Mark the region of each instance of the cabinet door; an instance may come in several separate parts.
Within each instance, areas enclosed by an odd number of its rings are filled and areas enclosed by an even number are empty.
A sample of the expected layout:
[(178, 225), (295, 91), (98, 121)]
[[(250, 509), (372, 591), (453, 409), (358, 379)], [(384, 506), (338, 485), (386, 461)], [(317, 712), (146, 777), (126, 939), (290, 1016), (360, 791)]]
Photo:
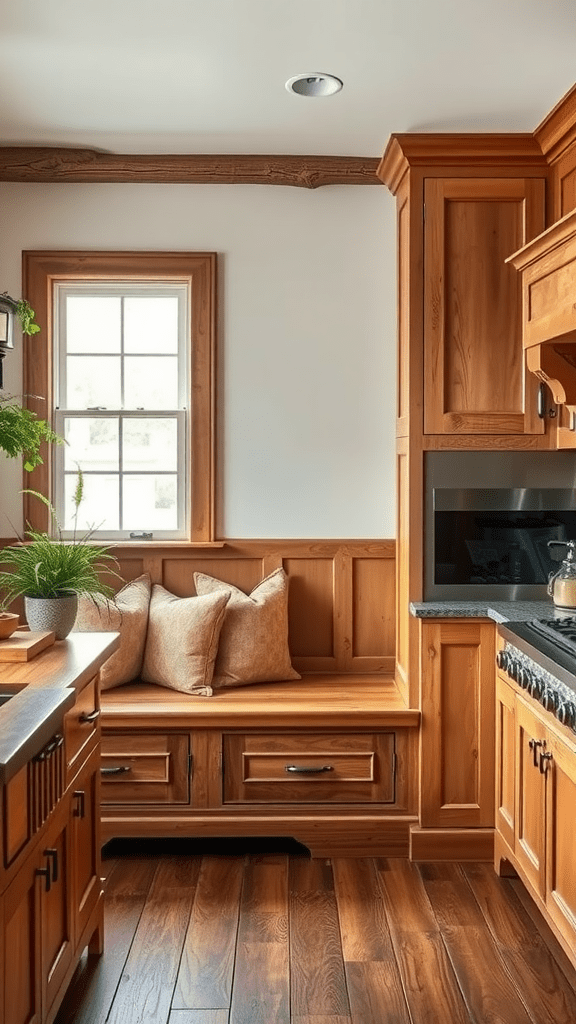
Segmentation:
[(545, 180), (536, 178), (430, 178), (425, 181), (424, 299), (424, 433), (429, 434), (543, 434), (545, 428), (536, 411), (537, 379), (525, 370), (522, 336), (521, 282), (515, 269), (504, 261), (507, 257), (544, 229)]
[(3, 956), (0, 969), (4, 977), (4, 1012), (1, 1018), (5, 1024), (39, 1024), (41, 1017), (41, 974), (39, 879), (36, 871), (38, 864), (35, 854), (25, 862), (4, 895), (3, 934)]
[(550, 734), (547, 738), (548, 752), (552, 755), (546, 767), (547, 832), (546, 837), (546, 908), (571, 949), (576, 948), (576, 858), (574, 854), (574, 809), (576, 805), (576, 747)]
[(540, 720), (522, 700), (516, 700), (516, 823), (514, 847), (519, 866), (534, 889), (543, 897), (545, 892), (545, 779), (540, 770), (540, 754), (544, 751), (545, 729)]
[(475, 620), (421, 620), (421, 704), (422, 714), (421, 737), (421, 824), (425, 827), (491, 827), (494, 823), (494, 715), (495, 623)]
[(45, 837), (40, 854), (40, 869), (50, 873), (50, 883), (44, 875), (41, 880), (41, 934), (43, 1007), (45, 1016), (59, 994), (72, 960), (73, 952), (72, 921), (72, 903), (70, 825), (69, 817), (70, 807), (69, 800), (65, 798), (55, 814), (54, 820)]
[(514, 848), (515, 808), (515, 740), (516, 736), (515, 697), (514, 691), (501, 677), (497, 676), (496, 685), (496, 827), (513, 852)]
[(100, 828), (100, 800), (99, 796), (100, 776), (100, 762), (99, 751), (95, 750), (75, 781), (72, 797), (72, 861), (73, 881), (74, 943), (76, 949), (90, 918), (102, 895), (100, 871), (100, 844), (99, 840)]

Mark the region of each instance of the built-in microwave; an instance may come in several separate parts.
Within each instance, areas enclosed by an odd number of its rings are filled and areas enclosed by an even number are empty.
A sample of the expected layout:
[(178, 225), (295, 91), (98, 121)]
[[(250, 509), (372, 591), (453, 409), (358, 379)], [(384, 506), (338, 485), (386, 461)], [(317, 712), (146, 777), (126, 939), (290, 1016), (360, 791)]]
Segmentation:
[(545, 598), (548, 579), (566, 553), (562, 541), (576, 538), (576, 452), (466, 452), (427, 453), (425, 469), (425, 555), (424, 600), (524, 600)]

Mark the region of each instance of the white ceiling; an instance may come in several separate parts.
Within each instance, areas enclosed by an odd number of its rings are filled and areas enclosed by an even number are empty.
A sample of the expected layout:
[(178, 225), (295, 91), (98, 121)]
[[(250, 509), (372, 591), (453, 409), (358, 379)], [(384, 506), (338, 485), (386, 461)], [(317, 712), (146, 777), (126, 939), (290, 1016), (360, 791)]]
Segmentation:
[[(576, 0), (0, 0), (0, 144), (81, 146), (121, 153), (231, 153), (380, 155), (391, 131), (531, 131), (576, 80)], [(329, 72), (344, 80), (344, 90), (331, 97), (310, 99), (288, 93), (283, 86), (288, 77), (307, 72)]]

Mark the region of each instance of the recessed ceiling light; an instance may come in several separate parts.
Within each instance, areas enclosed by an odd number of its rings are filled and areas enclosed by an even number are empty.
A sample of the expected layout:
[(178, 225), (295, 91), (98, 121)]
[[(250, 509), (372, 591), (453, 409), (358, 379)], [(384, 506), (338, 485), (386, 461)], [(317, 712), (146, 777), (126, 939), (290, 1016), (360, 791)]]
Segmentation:
[(299, 95), (310, 97), (323, 97), (332, 95), (341, 90), (343, 86), (343, 82), (338, 77), (323, 73), (309, 73), (292, 77), (285, 84), (286, 89)]

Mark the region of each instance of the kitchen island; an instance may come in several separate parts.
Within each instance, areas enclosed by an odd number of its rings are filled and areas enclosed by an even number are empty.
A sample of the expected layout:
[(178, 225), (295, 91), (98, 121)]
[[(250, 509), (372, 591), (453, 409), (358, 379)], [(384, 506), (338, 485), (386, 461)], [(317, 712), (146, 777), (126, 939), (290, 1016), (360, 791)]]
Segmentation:
[(103, 908), (100, 869), (99, 795), (100, 737), (98, 673), (101, 666), (119, 644), (117, 633), (76, 634), (51, 646), (28, 662), (0, 663), (0, 695), (10, 696), (0, 708), (0, 792), (2, 821), (0, 871), (0, 1018), (4, 1024), (51, 1024), (84, 948), (95, 954), (102, 952)]

